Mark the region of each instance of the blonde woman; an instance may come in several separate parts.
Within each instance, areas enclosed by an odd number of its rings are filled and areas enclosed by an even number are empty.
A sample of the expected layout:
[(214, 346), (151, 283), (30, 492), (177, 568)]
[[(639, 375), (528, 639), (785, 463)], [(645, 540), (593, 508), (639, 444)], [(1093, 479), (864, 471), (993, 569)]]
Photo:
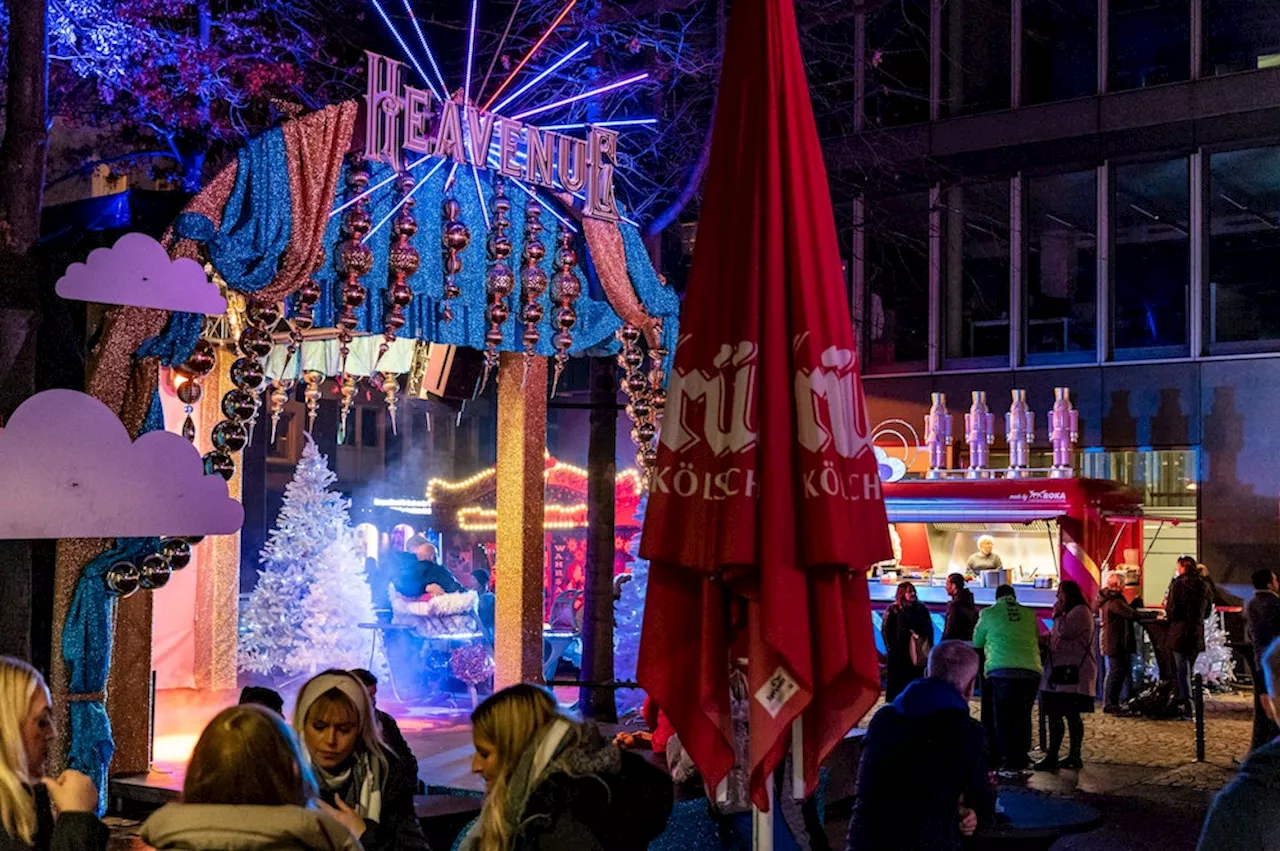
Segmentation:
[[(48, 688), (40, 674), (27, 664), (16, 659), (0, 656), (0, 821), (3, 825), (0, 851), (51, 851), (101, 851), (106, 847), (108, 832), (95, 816), (99, 794), (90, 777), (75, 771), (66, 771), (56, 780), (42, 777), (49, 746), (56, 734)], [(59, 814), (56, 820), (53, 815), (54, 806)]]
[(480, 817), (458, 844), (462, 851), (641, 851), (664, 830), (672, 808), (673, 786), (669, 777), (637, 755), (623, 752), (590, 725), (581, 725), (561, 715), (553, 697), (541, 687), (522, 684), (498, 692), (482, 703), (472, 716), (474, 752), (472, 770), (486, 781), (486, 797)]
[(360, 851), (360, 845), (349, 829), (327, 813), (311, 808), (318, 796), (316, 782), (291, 730), (280, 716), (261, 706), (243, 705), (222, 711), (203, 731), (188, 765), (181, 804), (169, 804), (152, 815), (142, 828), (142, 840), (157, 851), (256, 851)]
[(414, 810), (413, 796), (416, 790), (416, 769), (395, 756), (382, 741), (371, 699), (363, 683), (349, 671), (329, 670), (306, 682), (299, 694), (293, 720), (305, 756), (317, 778), (322, 806), (352, 831), (366, 851), (427, 851), (428, 846)]

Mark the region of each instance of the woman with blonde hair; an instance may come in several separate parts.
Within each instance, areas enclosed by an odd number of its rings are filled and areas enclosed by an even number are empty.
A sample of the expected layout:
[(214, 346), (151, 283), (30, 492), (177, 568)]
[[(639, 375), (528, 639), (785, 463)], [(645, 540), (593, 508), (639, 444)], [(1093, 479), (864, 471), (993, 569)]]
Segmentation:
[(670, 777), (641, 758), (621, 750), (591, 725), (579, 724), (562, 715), (549, 691), (535, 685), (521, 684), (500, 691), (485, 700), (472, 715), (474, 755), (471, 769), (486, 781), (486, 795), (480, 817), (459, 843), (460, 851), (640, 851), (663, 832), (672, 809), (674, 789)]
[[(91, 779), (78, 771), (66, 771), (56, 780), (43, 777), (49, 744), (56, 734), (49, 691), (41, 675), (24, 661), (0, 656), (0, 824), (4, 825), (0, 839), (0, 851), (48, 851), (55, 847), (61, 851), (101, 851), (106, 847), (108, 832), (97, 818), (98, 792)], [(55, 821), (53, 813), (54, 806), (59, 813)]]
[(414, 810), (413, 796), (416, 790), (416, 766), (405, 765), (382, 741), (371, 698), (364, 684), (349, 671), (331, 670), (318, 675), (302, 686), (292, 720), (305, 756), (318, 781), (320, 798), (327, 810), (350, 829), (367, 851), (427, 851), (427, 843)]
[(142, 828), (142, 841), (159, 851), (224, 851), (229, 848), (313, 851), (361, 851), (351, 831), (330, 814), (312, 808), (318, 796), (316, 781), (299, 748), (294, 734), (281, 717), (261, 706), (243, 705), (224, 710), (203, 731), (188, 765), (181, 803), (167, 805), (151, 816)]

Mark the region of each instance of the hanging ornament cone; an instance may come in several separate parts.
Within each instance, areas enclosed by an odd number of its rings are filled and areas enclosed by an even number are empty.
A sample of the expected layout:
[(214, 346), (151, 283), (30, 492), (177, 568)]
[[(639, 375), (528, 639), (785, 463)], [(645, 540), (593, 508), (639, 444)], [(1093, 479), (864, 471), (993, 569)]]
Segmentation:
[(555, 323), (558, 330), (551, 341), (557, 352), (551, 396), (556, 396), (558, 384), (568, 358), (568, 353), (573, 341), (571, 331), (576, 323), (577, 317), (574, 305), (581, 293), (581, 284), (574, 271), (577, 264), (577, 255), (573, 245), (573, 235), (562, 223), (557, 236), (558, 245), (555, 260), (556, 273), (551, 279), (551, 298), (556, 303)]
[(271, 429), (270, 438), (273, 445), (276, 441), (277, 429), (284, 407), (291, 397), (294, 384), (293, 380), (274, 381), (269, 395), (271, 419)]
[(388, 412), (394, 435), (398, 434), (397, 427), (397, 398), (399, 390), (398, 376), (392, 373), (382, 373), (382, 387), (385, 402)]
[(464, 223), (460, 221), (461, 207), (455, 198), (449, 197), (443, 201), (441, 211), (445, 222), (442, 233), (442, 242), (445, 278), (441, 308), (441, 320), (450, 323), (453, 319), (452, 300), (461, 296), (461, 290), (457, 283), (457, 275), (462, 271), (463, 265), (460, 254), (470, 243), (470, 232)]
[(321, 398), (320, 385), (324, 375), (315, 371), (308, 371), (303, 374), (305, 387), (303, 395), (307, 410), (307, 433), (311, 434), (318, 411), (318, 405)]
[(485, 338), (485, 365), (482, 382), (477, 395), (483, 393), (491, 374), (498, 364), (498, 347), (504, 340), (501, 326), (509, 319), (511, 313), (507, 300), (514, 290), (515, 280), (509, 262), (513, 247), (506, 230), (510, 225), (510, 201), (506, 198), (504, 181), (499, 175), (492, 178), (494, 197), (493, 203), (494, 220), (487, 247), (490, 264), (486, 274), (486, 289), (488, 301), (486, 315), (489, 325)]
[(340, 393), (341, 397), (340, 416), (338, 431), (338, 444), (345, 443), (347, 424), (357, 391), (357, 379), (354, 375), (346, 374), (341, 377), (340, 384)]
[(410, 195), (416, 185), (412, 174), (406, 173), (399, 177), (397, 186), (404, 200), (393, 226), (394, 241), (391, 247), (388, 259), (390, 278), (386, 295), (387, 308), (384, 314), (384, 331), (373, 372), (375, 373), (381, 360), (397, 337), (398, 332), (406, 323), (405, 311), (414, 297), (407, 281), (419, 268), (420, 256), (410, 239), (416, 234), (418, 226), (412, 210), (417, 203)]
[(524, 325), (522, 340), (524, 347), (524, 368), (521, 385), (523, 387), (527, 378), (531, 361), (535, 354), (540, 338), (539, 324), (544, 316), (544, 310), (541, 299), (548, 286), (548, 278), (541, 265), (547, 251), (540, 237), (544, 229), (541, 222), (542, 208), (538, 201), (530, 200), (526, 206), (521, 278), (522, 288), (522, 303), (520, 320)]

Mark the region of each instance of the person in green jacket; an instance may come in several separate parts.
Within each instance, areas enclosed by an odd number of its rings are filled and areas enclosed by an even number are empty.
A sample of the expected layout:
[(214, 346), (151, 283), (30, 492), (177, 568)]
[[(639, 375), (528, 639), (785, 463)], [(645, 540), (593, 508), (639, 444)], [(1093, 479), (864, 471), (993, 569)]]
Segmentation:
[(1038, 622), (1034, 609), (1018, 604), (1013, 586), (1002, 585), (997, 589), (995, 603), (981, 613), (973, 638), (973, 647), (984, 652), (986, 687), (991, 689), (994, 729), (992, 748), (993, 767), (1004, 773), (1021, 773), (1030, 765), (1029, 753), (1032, 743), (1032, 712), (1042, 671), (1040, 655)]

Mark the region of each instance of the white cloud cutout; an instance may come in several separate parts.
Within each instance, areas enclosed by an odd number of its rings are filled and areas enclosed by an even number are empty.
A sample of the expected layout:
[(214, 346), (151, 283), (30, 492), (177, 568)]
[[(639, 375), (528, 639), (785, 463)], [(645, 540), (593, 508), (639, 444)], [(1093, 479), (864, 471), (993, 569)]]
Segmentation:
[(111, 249), (99, 248), (91, 252), (85, 263), (72, 263), (56, 284), (56, 293), (65, 299), (213, 315), (226, 313), (226, 299), (220, 294), (218, 285), (209, 280), (200, 264), (188, 258), (171, 260), (161, 244), (147, 234), (129, 233), (121, 237)]
[(244, 522), (243, 505), (228, 496), (226, 483), (219, 475), (205, 475), (199, 451), (179, 435), (163, 431), (151, 432), (133, 442), (117, 416), (96, 398), (76, 391), (59, 389), (40, 392), (19, 406), (0, 434), (0, 539), (190, 536), (234, 533)]

